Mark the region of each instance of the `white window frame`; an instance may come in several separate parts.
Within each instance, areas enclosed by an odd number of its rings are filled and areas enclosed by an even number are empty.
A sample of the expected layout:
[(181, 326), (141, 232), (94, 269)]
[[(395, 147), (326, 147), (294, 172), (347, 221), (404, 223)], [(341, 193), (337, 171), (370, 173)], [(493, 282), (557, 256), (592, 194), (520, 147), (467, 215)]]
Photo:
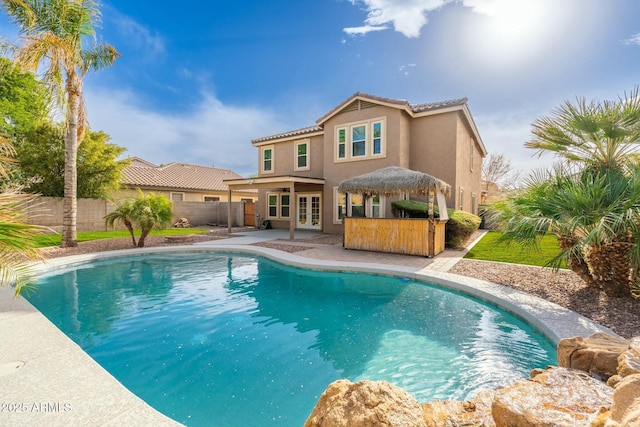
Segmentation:
[[(221, 200), (220, 196), (207, 195), (203, 195), (203, 202), (212, 202), (221, 201)], [(218, 200), (205, 200), (208, 198), (214, 198)]]
[[(185, 193), (183, 192), (170, 192), (170, 199), (172, 202), (181, 201), (185, 201)], [(178, 196), (181, 198), (178, 200), (174, 199), (174, 196)]]
[[(275, 167), (275, 152), (274, 145), (267, 145), (269, 146), (264, 146), (260, 148), (260, 170), (262, 174), (270, 173), (274, 173)], [(265, 165), (266, 161), (265, 156), (267, 151), (270, 151), (271, 155), (270, 162), (270, 168), (266, 170)]]
[[(334, 187), (334, 194), (333, 223), (338, 224), (342, 223), (342, 218), (339, 217), (339, 207), (343, 207), (344, 216), (352, 217), (352, 202), (354, 196), (362, 196), (355, 194), (350, 194), (347, 202), (345, 199), (347, 195), (338, 192), (338, 187)], [(373, 196), (366, 197), (364, 204), (364, 211), (367, 218), (373, 218)], [(385, 210), (386, 200), (385, 196), (381, 195), (379, 197), (379, 216), (375, 218), (385, 218)], [(340, 203), (343, 201), (344, 199), (344, 203)]]
[[(334, 206), (333, 211), (333, 223), (338, 224), (342, 223), (342, 219), (340, 216), (340, 209), (342, 208), (343, 217), (347, 216), (346, 213), (346, 197), (345, 193), (339, 193), (337, 185), (334, 189), (333, 206)], [(343, 202), (345, 203), (340, 203)]]
[[(291, 211), (291, 202), (292, 198), (290, 192), (268, 192), (266, 195), (266, 215), (267, 219), (290, 219)], [(276, 207), (276, 215), (271, 215), (270, 209), (272, 206), (270, 203), (271, 196), (276, 196), (276, 205), (272, 205)], [(282, 206), (288, 206), (289, 208), (289, 216), (282, 216)], [(283, 195), (289, 197), (289, 205), (284, 205), (282, 202)]]
[[(294, 171), (305, 171), (310, 170), (310, 142), (309, 138), (304, 140), (294, 142)], [(305, 156), (306, 164), (305, 166), (299, 166), (299, 160), (300, 156), (298, 151), (300, 146), (306, 145), (306, 152)]]
[[(342, 124), (335, 127), (334, 163), (343, 162), (365, 160), (375, 158), (382, 158), (386, 157), (386, 117), (379, 117), (368, 120)], [(354, 141), (353, 136), (354, 128), (363, 127), (364, 125), (365, 135), (364, 142), (365, 146), (364, 155), (354, 155)], [(374, 153), (374, 128), (376, 124), (380, 124), (380, 153)], [(345, 142), (340, 142), (340, 132), (344, 132), (345, 138)], [(340, 149), (342, 145), (344, 149), (344, 156), (340, 157)]]
[(470, 142), (470, 171), (473, 172), (474, 170), (474, 153), (475, 149), (474, 142), (472, 139)]
[[(385, 218), (385, 196), (381, 195), (375, 195), (377, 196), (372, 195), (372, 196), (367, 197), (365, 210), (368, 218)], [(374, 216), (373, 214), (374, 210), (374, 206), (378, 206), (379, 216)], [(374, 202), (374, 197), (378, 197), (378, 202), (376, 205)]]
[(465, 188), (461, 187), (459, 189), (459, 200), (458, 202), (459, 210), (463, 210), (464, 194), (464, 189)]
[(476, 215), (478, 214), (478, 210), (477, 195), (474, 193), (472, 193), (471, 196), (471, 213), (472, 213)]

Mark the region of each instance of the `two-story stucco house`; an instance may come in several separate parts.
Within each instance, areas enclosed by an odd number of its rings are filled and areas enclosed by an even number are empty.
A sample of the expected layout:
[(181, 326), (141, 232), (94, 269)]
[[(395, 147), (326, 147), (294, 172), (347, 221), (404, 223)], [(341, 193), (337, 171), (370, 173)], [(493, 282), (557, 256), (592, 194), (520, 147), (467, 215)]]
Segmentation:
[[(468, 107), (466, 98), (427, 104), (412, 104), (403, 100), (388, 99), (361, 93), (356, 93), (319, 119), (314, 126), (256, 139), (251, 142), (258, 150), (259, 171), (257, 177), (252, 179), (224, 180), (230, 189), (259, 189), (257, 213), (262, 220), (269, 220), (273, 228), (289, 228), (293, 236), (293, 229), (312, 229), (337, 234), (342, 233), (342, 216), (390, 217), (391, 202), (401, 196), (395, 195), (366, 197), (339, 194), (337, 188), (342, 180), (390, 166), (397, 166), (429, 174), (451, 185), (452, 192), (447, 201), (447, 206), (477, 214), (481, 191), (481, 164), (487, 153)], [(409, 199), (425, 200), (418, 195), (408, 194)]]

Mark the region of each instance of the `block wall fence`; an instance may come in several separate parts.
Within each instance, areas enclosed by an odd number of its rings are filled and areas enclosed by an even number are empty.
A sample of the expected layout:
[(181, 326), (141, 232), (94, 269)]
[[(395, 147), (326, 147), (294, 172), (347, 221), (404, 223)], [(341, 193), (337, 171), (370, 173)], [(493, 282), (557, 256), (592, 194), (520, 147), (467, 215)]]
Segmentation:
[[(173, 201), (173, 217), (171, 225), (181, 218), (186, 218), (192, 226), (196, 226), (210, 224), (222, 226), (227, 226), (227, 202), (177, 202)], [(77, 218), (77, 232), (109, 231), (115, 229), (125, 229), (124, 225), (118, 224), (113, 228), (106, 226), (104, 217), (115, 210), (116, 206), (110, 201), (98, 199), (78, 199)], [(63, 199), (52, 197), (40, 197), (29, 203), (25, 218), (27, 223), (48, 227), (57, 232), (61, 232), (63, 221)], [(232, 202), (232, 226), (244, 226), (244, 202)], [(246, 224), (253, 227), (255, 224)]]

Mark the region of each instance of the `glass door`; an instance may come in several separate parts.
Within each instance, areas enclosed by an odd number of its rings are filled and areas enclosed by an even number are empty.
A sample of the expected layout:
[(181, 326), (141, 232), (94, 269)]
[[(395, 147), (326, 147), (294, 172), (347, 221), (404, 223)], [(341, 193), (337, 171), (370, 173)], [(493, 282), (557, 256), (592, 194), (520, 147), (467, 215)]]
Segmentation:
[(297, 228), (304, 229), (321, 229), (321, 201), (320, 194), (297, 194)]

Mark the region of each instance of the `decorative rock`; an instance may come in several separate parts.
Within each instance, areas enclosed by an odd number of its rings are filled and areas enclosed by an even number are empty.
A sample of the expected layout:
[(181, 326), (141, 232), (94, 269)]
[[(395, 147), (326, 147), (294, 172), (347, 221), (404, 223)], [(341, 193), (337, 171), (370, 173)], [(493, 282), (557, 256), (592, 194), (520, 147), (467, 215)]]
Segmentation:
[(385, 381), (362, 381), (355, 383), (345, 380), (338, 380), (329, 385), (320, 397), (316, 406), (304, 424), (305, 427), (372, 427), (397, 426), (426, 427), (421, 408), (416, 399), (406, 391)]
[(612, 397), (612, 390), (603, 383), (578, 370), (562, 368), (549, 368), (543, 373), (537, 375), (531, 380), (521, 380), (508, 387), (496, 390), (492, 408), (492, 414), (497, 427), (510, 426), (528, 427), (565, 426), (569, 427), (589, 426), (593, 418), (599, 413), (600, 407), (610, 405)]
[(636, 374), (624, 377), (623, 381), (617, 386), (613, 394), (613, 402), (611, 406), (611, 419), (605, 424), (607, 427), (620, 426), (630, 427), (633, 426), (640, 426), (640, 374)]
[(619, 376), (624, 377), (636, 374), (640, 374), (640, 337), (636, 337), (630, 340), (629, 349), (623, 353), (618, 358), (618, 364), (617, 369)]
[(559, 342), (557, 351), (558, 355), (558, 363), (560, 367), (576, 369), (587, 372), (593, 377), (605, 381), (611, 376), (616, 375), (618, 366), (618, 356), (624, 352), (629, 348), (630, 341), (603, 333), (596, 333), (587, 338), (578, 337), (563, 339)]
[(187, 218), (181, 218), (173, 224), (173, 227), (176, 228), (190, 228), (191, 226)]
[(426, 423), (428, 427), (438, 427), (442, 426), (453, 427), (494, 427), (495, 425), (491, 412), (491, 408), (494, 392), (492, 391), (484, 391), (479, 393), (473, 401), (436, 401), (425, 403), (422, 407)]

